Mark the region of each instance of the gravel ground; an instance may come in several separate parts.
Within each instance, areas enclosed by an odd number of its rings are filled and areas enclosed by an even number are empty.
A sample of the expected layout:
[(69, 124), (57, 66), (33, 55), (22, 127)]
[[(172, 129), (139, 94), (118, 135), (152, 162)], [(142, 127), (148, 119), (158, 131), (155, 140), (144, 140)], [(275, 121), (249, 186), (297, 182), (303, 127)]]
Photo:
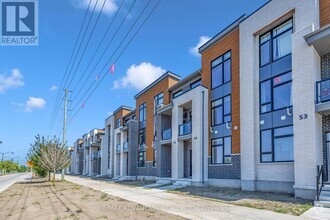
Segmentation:
[(216, 201), (224, 202), (232, 204), (237, 205), (260, 209), (263, 209), (281, 213), (294, 215), (298, 216), (300, 215), (312, 207), (313, 205), (311, 200), (307, 200), (295, 198), (293, 195), (288, 194), (257, 192), (252, 192), (242, 191), (238, 189), (229, 188), (211, 187), (197, 187), (189, 186), (184, 188), (174, 190), (171, 192), (181, 194), (193, 196), (204, 197), (212, 199)]
[(55, 187), (43, 179), (34, 179), (31, 181), (20, 182), (15, 184), (0, 194), (0, 219), (57, 219), (55, 220), (64, 219), (148, 219), (183, 219), (183, 218), (145, 207), (129, 201), (116, 197), (88, 188), (77, 185), (66, 181), (62, 182), (56, 182)]

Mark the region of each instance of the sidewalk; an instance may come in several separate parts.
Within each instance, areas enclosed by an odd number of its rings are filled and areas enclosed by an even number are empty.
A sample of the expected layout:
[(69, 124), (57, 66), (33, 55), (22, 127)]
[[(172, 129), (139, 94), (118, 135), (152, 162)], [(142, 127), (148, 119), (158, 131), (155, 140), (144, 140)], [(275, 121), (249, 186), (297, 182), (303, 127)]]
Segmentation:
[[(144, 206), (151, 207), (155, 209), (184, 217), (190, 219), (236, 219), (234, 220), (243, 219), (265, 219), (269, 220), (288, 219), (309, 219), (307, 218), (294, 216), (277, 213), (265, 210), (262, 210), (239, 206), (237, 206), (205, 199), (195, 198), (169, 193), (165, 191), (157, 189), (148, 189), (137, 187), (128, 187), (110, 183), (86, 179), (75, 176), (65, 176), (66, 180), (83, 186), (98, 190), (113, 196), (119, 197), (123, 199), (137, 203)], [(124, 207), (121, 207), (124, 211)]]

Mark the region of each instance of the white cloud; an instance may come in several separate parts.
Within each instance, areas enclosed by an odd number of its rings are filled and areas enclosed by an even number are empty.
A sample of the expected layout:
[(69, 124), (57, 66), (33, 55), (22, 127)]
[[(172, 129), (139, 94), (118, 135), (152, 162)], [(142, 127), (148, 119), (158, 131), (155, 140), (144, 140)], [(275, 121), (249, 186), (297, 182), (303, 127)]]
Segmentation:
[(23, 75), (19, 72), (21, 71), (17, 68), (12, 70), (10, 75), (4, 74), (0, 74), (0, 93), (4, 93), (6, 90), (16, 88), (24, 85), (23, 79)]
[[(111, 15), (118, 10), (118, 7), (114, 0), (106, 0), (106, 2), (103, 9), (103, 13), (104, 13), (110, 16)], [(73, 4), (76, 8), (81, 8), (85, 9), (89, 7), (88, 6), (90, 2), (90, 0), (71, 0)], [(95, 11), (100, 11), (103, 5), (104, 1), (105, 0), (99, 0), (96, 7)], [(97, 0), (91, 0), (91, 4), (89, 10), (92, 11), (94, 7)]]
[(43, 98), (29, 97), (29, 98), (26, 102), (24, 109), (24, 112), (30, 112), (34, 109), (41, 109), (45, 108), (46, 102)]
[(126, 74), (125, 76), (120, 79), (113, 82), (113, 89), (125, 88), (130, 87), (140, 90), (144, 88), (150, 84), (163, 74), (165, 73), (165, 70), (160, 67), (153, 66), (151, 63), (143, 62), (141, 64), (137, 65), (133, 65), (129, 68), (127, 69)]
[(200, 37), (199, 38), (199, 42), (194, 47), (190, 47), (189, 50), (190, 54), (194, 55), (195, 56), (199, 57), (200, 55), (198, 51), (199, 47), (200, 47), (205, 44), (205, 43), (211, 39), (210, 37), (206, 36), (202, 36)]
[(52, 86), (51, 86), (49, 90), (52, 91), (54, 91), (58, 89), (58, 87), (54, 85)]

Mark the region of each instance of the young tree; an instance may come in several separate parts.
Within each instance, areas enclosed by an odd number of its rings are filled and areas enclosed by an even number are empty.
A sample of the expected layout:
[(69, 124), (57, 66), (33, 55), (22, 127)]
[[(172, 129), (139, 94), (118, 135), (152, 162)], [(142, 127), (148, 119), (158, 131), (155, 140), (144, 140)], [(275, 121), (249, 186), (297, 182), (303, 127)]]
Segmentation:
[(31, 146), (27, 155), (27, 159), (29, 162), (31, 167), (33, 167), (33, 171), (39, 176), (44, 177), (48, 174), (47, 173), (48, 170), (41, 166), (39, 162), (39, 159), (41, 155), (40, 150), (41, 152), (41, 149), (46, 147), (46, 141), (44, 137), (40, 137), (40, 135), (37, 135), (34, 144), (31, 144)]
[(53, 173), (53, 185), (55, 185), (55, 175), (56, 171), (65, 169), (65, 168), (69, 167), (71, 162), (71, 158), (69, 157), (67, 149), (60, 143), (58, 139), (55, 138), (53, 142), (53, 140), (47, 140), (46, 143), (46, 147), (41, 148), (40, 151), (39, 163), (41, 167), (42, 167), (46, 170), (54, 172)]

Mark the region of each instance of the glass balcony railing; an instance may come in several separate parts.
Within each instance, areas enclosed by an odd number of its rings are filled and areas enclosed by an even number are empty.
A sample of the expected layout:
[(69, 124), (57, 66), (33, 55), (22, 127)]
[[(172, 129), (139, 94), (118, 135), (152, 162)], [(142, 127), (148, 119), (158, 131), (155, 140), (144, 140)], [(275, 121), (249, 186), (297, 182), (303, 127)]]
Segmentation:
[(123, 149), (124, 151), (128, 151), (128, 142), (124, 142), (123, 145)]
[(187, 122), (187, 123), (179, 125), (179, 136), (183, 136), (186, 135), (191, 134), (192, 130), (192, 126), (191, 122)]
[(96, 159), (98, 154), (99, 153), (92, 153), (91, 155), (91, 159)]
[(162, 140), (168, 140), (172, 138), (172, 130), (170, 127), (169, 129), (162, 131)]
[(139, 147), (139, 151), (145, 151), (146, 149), (146, 145), (144, 144), (140, 144)]
[(121, 148), (120, 150), (121, 146), (122, 145), (118, 144), (116, 146), (116, 151), (119, 152), (120, 152)]
[(316, 104), (330, 101), (330, 79), (324, 79), (326, 80), (317, 81), (316, 84)]

